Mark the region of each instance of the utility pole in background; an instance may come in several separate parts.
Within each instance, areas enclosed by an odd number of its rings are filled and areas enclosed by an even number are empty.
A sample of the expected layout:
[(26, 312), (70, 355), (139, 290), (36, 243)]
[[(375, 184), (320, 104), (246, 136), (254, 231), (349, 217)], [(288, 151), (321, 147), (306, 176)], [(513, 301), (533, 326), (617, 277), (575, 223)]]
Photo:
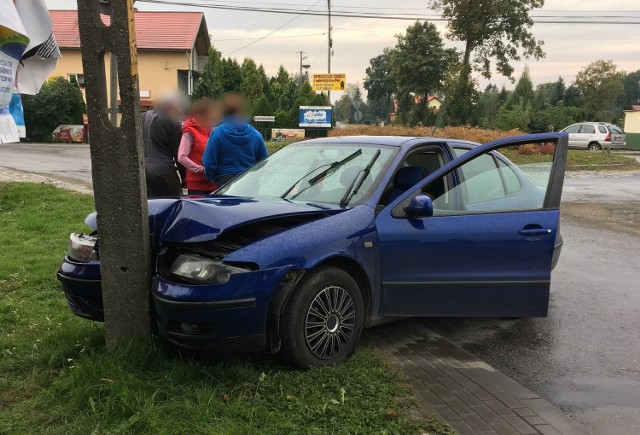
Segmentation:
[[(331, 14), (331, 0), (327, 0), (328, 8), (328, 69), (327, 73), (331, 75), (331, 61), (333, 49), (332, 31)], [(331, 92), (329, 89), (328, 94), (329, 103), (332, 107), (331, 98)]]
[(300, 77), (300, 84), (301, 86), (304, 82), (303, 69), (308, 67), (309, 69), (310, 65), (304, 65), (304, 61), (308, 58), (305, 56), (307, 53), (303, 51), (300, 51), (296, 53), (300, 55), (300, 66), (299, 64), (300, 69), (299, 71)]
[[(91, 160), (95, 202), (98, 215), (102, 284), (107, 348), (112, 350), (124, 345), (136, 337), (147, 339), (151, 336), (151, 323), (149, 307), (149, 294), (151, 275), (151, 261), (141, 120), (133, 0), (77, 0), (78, 15), (88, 114), (91, 131)], [(105, 66), (105, 52), (115, 57), (112, 67), (116, 69), (121, 101), (121, 125), (110, 121)], [(104, 26), (100, 16), (101, 12), (111, 16), (111, 26)]]

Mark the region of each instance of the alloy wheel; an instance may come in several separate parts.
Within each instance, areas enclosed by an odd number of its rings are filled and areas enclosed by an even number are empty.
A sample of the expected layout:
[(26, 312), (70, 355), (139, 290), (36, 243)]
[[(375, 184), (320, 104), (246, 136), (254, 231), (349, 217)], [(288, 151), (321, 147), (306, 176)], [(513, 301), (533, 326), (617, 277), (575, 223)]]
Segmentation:
[(307, 312), (305, 322), (305, 339), (310, 350), (317, 358), (326, 359), (332, 358), (339, 354), (351, 339), (354, 333), (356, 316), (354, 302), (350, 294), (343, 288), (336, 286), (329, 286), (320, 291), (312, 301)]

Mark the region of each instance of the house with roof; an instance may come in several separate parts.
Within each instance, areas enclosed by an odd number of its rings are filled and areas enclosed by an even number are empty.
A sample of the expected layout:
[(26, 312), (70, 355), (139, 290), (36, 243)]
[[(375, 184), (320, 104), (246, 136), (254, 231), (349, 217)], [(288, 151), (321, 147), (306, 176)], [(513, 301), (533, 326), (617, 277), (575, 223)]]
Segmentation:
[[(195, 82), (203, 71), (211, 44), (210, 38), (204, 14), (199, 12), (177, 12), (135, 11), (135, 20), (141, 105), (144, 111), (153, 106), (160, 93), (167, 90), (178, 90), (188, 95), (192, 93)], [(63, 54), (51, 76), (61, 76), (84, 87), (85, 82), (82, 63), (77, 10), (51, 10), (50, 15), (53, 22), (53, 33)], [(109, 86), (109, 55), (105, 59), (105, 72)], [(104, 17), (106, 25), (110, 17)]]
[[(438, 113), (441, 109), (442, 105), (442, 101), (439, 96), (429, 95), (427, 98), (427, 107), (434, 113)], [(399, 106), (398, 101), (394, 99), (393, 104), (392, 112), (390, 114), (390, 119), (393, 123), (397, 117)], [(425, 98), (421, 96), (414, 96), (414, 104), (417, 105), (421, 103)]]
[(636, 105), (630, 110), (626, 110), (625, 115), (624, 130), (626, 134), (626, 139), (627, 143), (626, 148), (634, 150), (640, 150), (640, 105)]

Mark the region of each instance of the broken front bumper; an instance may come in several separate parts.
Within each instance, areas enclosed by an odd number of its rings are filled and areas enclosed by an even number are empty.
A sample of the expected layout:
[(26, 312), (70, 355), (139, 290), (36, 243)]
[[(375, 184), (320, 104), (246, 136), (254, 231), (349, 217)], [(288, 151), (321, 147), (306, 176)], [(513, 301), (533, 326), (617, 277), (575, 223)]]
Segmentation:
[(100, 270), (99, 261), (93, 261), (85, 263), (78, 262), (66, 256), (64, 261), (60, 267), (57, 276), (60, 281), (68, 303), (73, 313), (78, 316), (91, 320), (103, 322), (104, 320)]

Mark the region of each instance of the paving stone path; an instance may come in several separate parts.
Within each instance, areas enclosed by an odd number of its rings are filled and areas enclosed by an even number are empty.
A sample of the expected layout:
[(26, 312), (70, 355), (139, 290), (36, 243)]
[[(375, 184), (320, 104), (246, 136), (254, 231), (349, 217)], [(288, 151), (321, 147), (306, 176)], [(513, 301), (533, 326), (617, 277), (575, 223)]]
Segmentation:
[(404, 370), (421, 406), (428, 412), (449, 424), (461, 435), (474, 434), (555, 434), (574, 435), (587, 433), (583, 428), (546, 401), (464, 350), (414, 321), (406, 320), (385, 324), (365, 331), (364, 341), (392, 354)]

